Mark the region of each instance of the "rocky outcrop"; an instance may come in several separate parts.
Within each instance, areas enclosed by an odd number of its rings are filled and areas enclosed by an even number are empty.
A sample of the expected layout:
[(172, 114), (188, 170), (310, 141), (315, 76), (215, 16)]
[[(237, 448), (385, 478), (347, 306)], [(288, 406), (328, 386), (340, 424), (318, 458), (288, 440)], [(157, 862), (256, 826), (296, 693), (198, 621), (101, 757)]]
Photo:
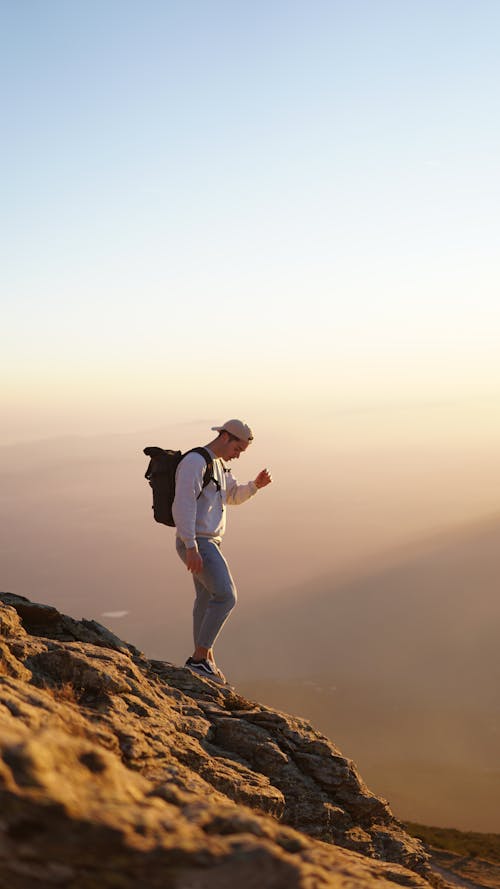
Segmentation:
[(4, 592), (0, 598), (0, 888), (68, 886), (72, 889), (158, 887), (177, 889), (295, 889), (402, 886), (425, 887), (432, 878), (421, 843), (407, 835), (386, 804), (367, 789), (352, 763), (305, 721), (271, 710), (166, 662), (151, 661), (95, 621), (76, 621), (52, 608)]

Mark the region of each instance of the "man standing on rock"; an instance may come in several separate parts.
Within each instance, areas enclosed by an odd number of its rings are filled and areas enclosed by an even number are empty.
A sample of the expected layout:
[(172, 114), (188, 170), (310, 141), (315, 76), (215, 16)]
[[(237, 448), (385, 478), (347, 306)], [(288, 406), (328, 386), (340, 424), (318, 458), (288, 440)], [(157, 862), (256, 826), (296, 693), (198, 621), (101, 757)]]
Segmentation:
[(216, 665), (213, 653), (214, 644), (237, 599), (236, 588), (227, 563), (221, 551), (221, 543), (225, 528), (226, 505), (237, 505), (243, 503), (273, 480), (267, 469), (263, 469), (252, 482), (240, 486), (224, 462), (239, 458), (253, 440), (253, 435), (249, 426), (240, 420), (232, 418), (221, 426), (211, 427), (219, 435), (204, 447), (214, 463), (209, 483), (204, 485), (207, 463), (204, 456), (197, 452), (188, 452), (177, 467), (175, 495), (172, 511), (177, 530), (176, 545), (177, 552), (193, 576), (196, 595), (193, 612), (194, 653), (186, 662), (186, 666), (192, 671), (222, 684), (227, 681)]

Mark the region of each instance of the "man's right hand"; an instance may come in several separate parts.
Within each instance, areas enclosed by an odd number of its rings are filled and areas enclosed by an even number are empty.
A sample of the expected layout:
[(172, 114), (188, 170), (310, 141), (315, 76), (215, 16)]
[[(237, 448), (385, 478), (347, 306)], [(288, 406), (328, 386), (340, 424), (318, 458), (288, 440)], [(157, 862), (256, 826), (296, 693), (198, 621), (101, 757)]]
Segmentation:
[(200, 573), (203, 569), (203, 560), (196, 546), (191, 548), (187, 548), (186, 553), (186, 565), (188, 570), (194, 574)]

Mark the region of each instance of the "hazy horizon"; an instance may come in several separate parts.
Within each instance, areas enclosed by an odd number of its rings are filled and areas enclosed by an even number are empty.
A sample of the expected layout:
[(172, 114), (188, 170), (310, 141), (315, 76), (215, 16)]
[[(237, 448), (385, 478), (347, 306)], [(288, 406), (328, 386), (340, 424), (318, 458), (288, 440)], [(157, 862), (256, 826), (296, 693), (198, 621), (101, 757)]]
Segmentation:
[[(490, 782), (500, 773), (495, 735), (499, 670), (495, 629), (498, 625), (500, 514), (490, 482), (497, 461), (496, 452), (474, 461), (470, 452), (422, 454), (408, 449), (398, 463), (388, 442), (375, 453), (366, 444), (355, 451), (326, 442), (314, 449), (298, 448), (289, 428), (285, 446), (271, 448), (275, 483), (243, 507), (230, 509), (224, 549), (238, 583), (239, 603), (216, 648), (220, 663), (243, 691), (275, 706), (305, 714), (350, 756), (355, 756), (362, 772), (382, 795), (390, 796), (399, 817), (422, 819), (473, 829), (498, 830)], [(142, 446), (150, 443), (149, 430), (130, 434), (67, 437), (0, 447), (0, 519), (5, 529), (2, 542), (2, 589), (54, 605), (71, 616), (98, 620), (152, 657), (182, 664), (191, 649), (192, 583), (174, 551), (175, 530), (154, 524)], [(154, 443), (184, 448), (203, 441), (212, 421), (158, 428)], [(276, 428), (266, 428), (232, 469), (242, 482), (256, 473), (266, 448), (276, 440)], [(468, 793), (454, 789), (458, 769), (466, 767), (475, 745), (489, 753), (482, 766), (469, 768)], [(312, 460), (323, 490), (320, 503), (300, 481), (309, 472)], [(395, 707), (409, 711), (399, 728), (391, 715)], [(461, 473), (466, 462), (476, 465), (465, 484)], [(303, 680), (319, 687), (315, 694), (302, 693)], [(380, 700), (379, 724), (373, 725), (372, 706)], [(475, 742), (468, 728), (478, 713)], [(434, 774), (428, 785), (434, 804), (425, 793), (426, 775)], [(461, 800), (467, 811), (455, 811), (455, 800)], [(423, 645), (424, 661), (415, 652)], [(430, 713), (435, 735), (429, 734)], [(410, 795), (418, 790), (413, 809)], [(482, 793), (485, 811), (478, 809)]]
[[(324, 637), (336, 618), (319, 596), (350, 590), (360, 609), (396, 577), (411, 598), (421, 577), (446, 600), (460, 639), (442, 622), (443, 648), (467, 659), (469, 627), (490, 637), (500, 573), (494, 557), (482, 590), (484, 610), (474, 617), (475, 585), (461, 591), (461, 612), (452, 603), (459, 564), (468, 578), (490, 531), (495, 539), (499, 511), (500, 387), (498, 268), (499, 121), (498, 116), (500, 5), (493, 0), (398, 3), (393, 0), (286, 0), (253, 4), (120, 0), (3, 4), (0, 33), (3, 123), (0, 287), (4, 298), (1, 353), (0, 496), (2, 588), (102, 622), (152, 656), (182, 663), (190, 649), (191, 580), (174, 552), (173, 532), (153, 524), (142, 447), (152, 444), (183, 449), (209, 441), (212, 426), (236, 415), (252, 425), (256, 440), (233, 469), (242, 482), (268, 466), (275, 481), (246, 505), (230, 512), (225, 548), (239, 589), (240, 603), (217, 647), (225, 672), (243, 680), (278, 679), (272, 656), (272, 635), (289, 615), (289, 635), (282, 638), (284, 680), (291, 678), (301, 602), (314, 601), (321, 618), (307, 617), (310, 637), (302, 668), (325, 678), (330, 658)], [(338, 669), (351, 668), (358, 613), (345, 606)], [(436, 552), (442, 545), (448, 556), (441, 591)], [(423, 590), (430, 626), (436, 602)], [(408, 650), (415, 652), (417, 630), (408, 625)], [(363, 660), (372, 680), (386, 675)], [(354, 748), (363, 724), (352, 724)], [(428, 674), (420, 691), (432, 691)]]
[[(238, 479), (244, 483), (266, 465), (273, 471), (274, 483), (244, 507), (230, 510), (225, 545), (239, 585), (247, 599), (260, 600), (323, 576), (354, 576), (377, 564), (377, 559), (435, 534), (482, 520), (498, 511), (497, 488), (491, 484), (496, 472), (498, 448), (493, 436), (488, 447), (474, 448), (466, 439), (451, 450), (433, 441), (426, 431), (406, 446), (394, 436), (380, 436), (376, 448), (369, 443), (369, 423), (356, 442), (360, 418), (350, 421), (343, 416), (337, 430), (335, 420), (323, 421), (323, 436), (312, 435), (308, 443), (308, 431), (275, 421), (256, 429), (256, 439), (248, 452), (231, 466)], [(1, 509), (6, 530), (4, 541), (4, 582), (32, 585), (41, 570), (53, 581), (46, 592), (61, 595), (70, 587), (83, 614), (85, 585), (71, 568), (80, 568), (82, 542), (99, 556), (99, 562), (85, 563), (85, 574), (104, 572), (93, 580), (109, 602), (106, 610), (132, 610), (138, 588), (144, 596), (163, 597), (172, 577), (183, 589), (186, 578), (172, 546), (175, 532), (153, 522), (151, 511), (151, 492), (143, 476), (148, 462), (141, 449), (148, 444), (185, 449), (210, 439), (214, 419), (137, 432), (57, 438), (0, 447)], [(34, 559), (27, 562), (21, 545), (27, 538)], [(54, 543), (67, 540), (68, 548), (62, 552), (54, 550)], [(123, 551), (124, 536), (130, 543)], [(404, 423), (398, 434), (405, 435)], [(104, 588), (111, 579), (112, 589)]]

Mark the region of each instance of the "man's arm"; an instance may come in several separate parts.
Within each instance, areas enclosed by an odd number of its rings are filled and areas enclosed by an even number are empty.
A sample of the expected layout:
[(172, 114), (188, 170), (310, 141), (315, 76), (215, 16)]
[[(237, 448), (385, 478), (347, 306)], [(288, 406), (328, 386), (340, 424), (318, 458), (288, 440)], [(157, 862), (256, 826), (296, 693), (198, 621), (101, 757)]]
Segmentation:
[(181, 461), (176, 472), (176, 491), (172, 511), (178, 534), (186, 548), (186, 566), (190, 572), (199, 573), (203, 567), (203, 561), (198, 549), (196, 541), (196, 527), (197, 499), (202, 489), (206, 462), (200, 454), (194, 453), (188, 453)]
[(258, 475), (254, 481), (254, 483), (258, 490), (272, 483), (272, 477), (267, 468), (261, 471)]
[(266, 486), (272, 482), (272, 478), (267, 469), (263, 469), (254, 480), (242, 485), (239, 484), (229, 471), (226, 476), (226, 500), (229, 505), (238, 505), (243, 503), (256, 494), (257, 490)]

